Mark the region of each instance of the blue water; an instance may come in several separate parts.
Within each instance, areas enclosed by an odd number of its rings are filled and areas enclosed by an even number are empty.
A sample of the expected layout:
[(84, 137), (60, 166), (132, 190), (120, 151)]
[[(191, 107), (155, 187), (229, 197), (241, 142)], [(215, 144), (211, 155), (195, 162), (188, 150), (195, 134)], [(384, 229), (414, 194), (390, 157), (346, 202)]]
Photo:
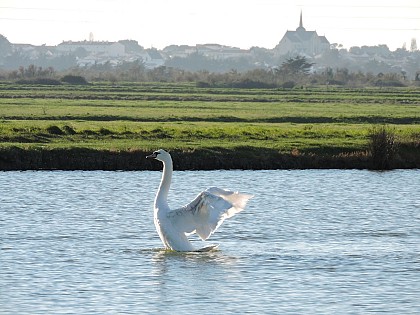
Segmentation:
[(161, 172), (0, 172), (0, 314), (312, 314), (420, 314), (420, 170), (380, 172), (341, 170), (308, 170), (304, 171), (205, 171), (175, 172), (169, 203), (174, 207), (181, 206), (194, 198), (197, 193), (212, 185), (254, 194), (246, 210), (226, 221), (212, 237), (209, 243), (220, 243), (219, 251), (204, 253), (177, 253), (164, 251), (153, 225), (152, 203), (160, 178)]

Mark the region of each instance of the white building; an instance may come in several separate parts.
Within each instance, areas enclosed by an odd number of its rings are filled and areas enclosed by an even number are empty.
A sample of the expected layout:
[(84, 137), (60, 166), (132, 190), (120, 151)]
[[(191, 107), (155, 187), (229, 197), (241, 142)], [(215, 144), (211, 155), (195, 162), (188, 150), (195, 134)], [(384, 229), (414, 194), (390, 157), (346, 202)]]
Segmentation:
[(192, 54), (197, 53), (205, 57), (212, 59), (219, 60), (223, 60), (233, 58), (249, 57), (251, 55), (249, 50), (244, 50), (239, 48), (221, 45), (219, 44), (196, 44), (195, 46), (181, 45), (182, 46), (173, 45), (166, 47), (163, 51), (168, 58), (174, 58), (176, 57), (185, 58)]
[(148, 49), (146, 53), (146, 56), (148, 57), (143, 58), (143, 62), (144, 62), (146, 68), (151, 69), (153, 69), (164, 65), (165, 61), (160, 53), (155, 49)]
[(197, 43), (196, 48), (198, 53), (206, 57), (213, 59), (219, 60), (223, 60), (233, 58), (249, 57), (250, 55), (249, 50), (244, 50), (239, 48), (227, 46), (216, 44), (208, 44), (198, 45)]
[(80, 41), (76, 42), (70, 41), (59, 44), (56, 48), (57, 51), (63, 53), (72, 53), (79, 49), (84, 49), (90, 54), (100, 54), (114, 57), (123, 56), (125, 53), (125, 47), (123, 44), (116, 42), (108, 42), (86, 41)]

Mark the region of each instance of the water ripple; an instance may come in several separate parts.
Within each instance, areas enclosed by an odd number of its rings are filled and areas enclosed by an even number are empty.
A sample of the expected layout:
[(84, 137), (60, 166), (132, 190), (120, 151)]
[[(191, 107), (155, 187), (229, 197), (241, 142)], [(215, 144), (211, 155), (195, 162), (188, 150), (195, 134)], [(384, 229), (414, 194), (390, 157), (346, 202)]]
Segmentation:
[(154, 194), (161, 176), (161, 172), (0, 172), (0, 289), (0, 314), (216, 314), (261, 313), (268, 314), (368, 314), (373, 313), (420, 314), (420, 219), (418, 191), (420, 184), (420, 170), (382, 172), (326, 170), (301, 171), (237, 171), (175, 172), (170, 198), (172, 207), (181, 206), (209, 186), (219, 186), (251, 193), (255, 195), (244, 212), (225, 222), (211, 239), (211, 243), (220, 243), (219, 250), (205, 253), (180, 253), (164, 250), (153, 227), (152, 210)]

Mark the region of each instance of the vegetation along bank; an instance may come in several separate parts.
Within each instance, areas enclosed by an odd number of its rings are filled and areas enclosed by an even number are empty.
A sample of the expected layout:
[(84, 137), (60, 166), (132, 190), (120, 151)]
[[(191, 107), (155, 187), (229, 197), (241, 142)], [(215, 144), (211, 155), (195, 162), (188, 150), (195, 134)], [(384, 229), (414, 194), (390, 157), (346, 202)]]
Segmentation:
[(159, 169), (160, 165), (146, 160), (145, 156), (155, 149), (164, 148), (172, 152), (175, 169), (280, 169), (331, 168), (389, 169), (396, 168), (420, 168), (420, 117), (420, 90), (416, 87), (358, 88), (302, 86), (298, 88), (271, 87), (255, 88), (220, 87), (192, 83), (129, 83), (61, 84), (57, 85), (25, 83), (0, 82), (0, 170), (27, 170), (50, 169), (75, 170), (146, 170)]

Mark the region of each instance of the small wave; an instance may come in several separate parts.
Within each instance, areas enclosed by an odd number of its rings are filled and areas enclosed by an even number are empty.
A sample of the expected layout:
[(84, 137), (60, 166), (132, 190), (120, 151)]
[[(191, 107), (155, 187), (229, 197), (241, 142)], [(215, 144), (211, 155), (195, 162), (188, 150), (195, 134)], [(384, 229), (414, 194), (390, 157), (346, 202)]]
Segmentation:
[(390, 231), (384, 230), (380, 230), (376, 231), (368, 231), (358, 232), (348, 233), (347, 236), (354, 236), (366, 238), (367, 237), (380, 238), (384, 237), (401, 238), (408, 237), (408, 234), (403, 232)]

